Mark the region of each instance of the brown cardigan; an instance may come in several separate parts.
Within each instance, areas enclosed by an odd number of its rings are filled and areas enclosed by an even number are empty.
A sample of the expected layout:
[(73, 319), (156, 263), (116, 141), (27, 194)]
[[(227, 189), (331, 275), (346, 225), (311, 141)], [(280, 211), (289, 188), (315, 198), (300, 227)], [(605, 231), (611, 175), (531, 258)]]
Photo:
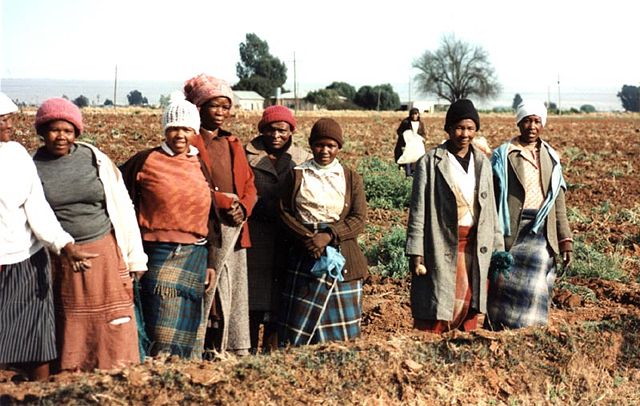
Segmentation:
[[(339, 248), (346, 261), (343, 273), (345, 281), (349, 281), (366, 278), (369, 274), (367, 261), (358, 244), (357, 237), (364, 230), (367, 214), (367, 207), (362, 179), (360, 175), (344, 166), (346, 185), (345, 204), (339, 220), (329, 226), (332, 233), (333, 239), (330, 244)], [(288, 178), (284, 188), (284, 193), (279, 203), (279, 214), (285, 228), (295, 240), (299, 241), (313, 235), (295, 216), (295, 199), (300, 187), (302, 179), (302, 171), (294, 169)]]

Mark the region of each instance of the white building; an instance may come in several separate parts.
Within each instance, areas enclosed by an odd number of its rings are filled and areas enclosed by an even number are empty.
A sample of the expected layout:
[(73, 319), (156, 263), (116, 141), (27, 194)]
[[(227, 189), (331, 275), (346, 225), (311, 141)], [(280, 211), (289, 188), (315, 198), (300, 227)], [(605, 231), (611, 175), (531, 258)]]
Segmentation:
[(248, 110), (252, 111), (257, 110), (259, 111), (264, 109), (264, 103), (265, 99), (261, 95), (254, 91), (244, 91), (234, 90), (234, 104), (238, 107), (243, 110)]

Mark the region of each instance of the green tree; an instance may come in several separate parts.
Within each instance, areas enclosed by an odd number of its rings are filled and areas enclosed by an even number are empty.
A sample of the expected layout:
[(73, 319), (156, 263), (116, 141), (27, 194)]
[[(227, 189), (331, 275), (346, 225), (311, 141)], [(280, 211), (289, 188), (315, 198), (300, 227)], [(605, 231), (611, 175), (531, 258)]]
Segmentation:
[(451, 102), (460, 99), (475, 96), (481, 99), (493, 98), (500, 93), (501, 87), (496, 78), (494, 69), (489, 61), (488, 53), (481, 46), (473, 46), (460, 40), (456, 39), (454, 35), (443, 36), (440, 47), (434, 52), (428, 50), (413, 63), (413, 67), (421, 72), (415, 76), (419, 91), (426, 94), (434, 94)]
[(372, 87), (367, 85), (360, 87), (356, 93), (354, 100), (355, 104), (365, 109), (374, 110), (396, 110), (400, 105), (399, 95), (395, 92), (390, 84), (383, 84)]
[(164, 109), (170, 104), (170, 95), (160, 95), (159, 100), (159, 106)]
[(327, 88), (309, 92), (305, 98), (305, 100), (311, 103), (317, 104), (319, 106), (326, 107), (330, 105), (339, 104), (340, 102), (340, 94), (336, 90), (332, 89), (325, 89)]
[(620, 92), (618, 92), (617, 97), (620, 98), (622, 105), (625, 110), (631, 112), (640, 112), (640, 87), (631, 85), (623, 85), (623, 86)]
[(340, 95), (347, 98), (349, 100), (354, 100), (355, 95), (356, 91), (355, 87), (345, 82), (337, 82), (335, 81), (325, 88), (327, 89), (331, 89), (336, 91)]
[(79, 96), (73, 100), (73, 103), (80, 108), (83, 108), (89, 106), (89, 100), (86, 96), (82, 95)]
[(592, 113), (596, 112), (596, 108), (593, 105), (587, 104), (580, 106), (580, 112), (587, 113)]
[(250, 33), (246, 35), (246, 42), (239, 44), (239, 52), (241, 61), (236, 64), (236, 72), (240, 81), (233, 86), (233, 90), (250, 90), (255, 91), (267, 99), (273, 97), (276, 89), (281, 88), (286, 81), (287, 77), (287, 69), (285, 64), (276, 57), (270, 54), (268, 45), (266, 41), (262, 40), (255, 34)]
[(112, 100), (108, 99), (106, 99), (103, 104), (105, 106), (112, 106), (114, 104)]
[(127, 97), (129, 105), (135, 106), (144, 105), (148, 104), (148, 101), (146, 97), (143, 97), (141, 92), (137, 90), (132, 90), (134, 91), (130, 91)]
[(512, 105), (513, 110), (517, 110), (518, 106), (524, 101), (519, 93), (516, 93), (513, 100)]

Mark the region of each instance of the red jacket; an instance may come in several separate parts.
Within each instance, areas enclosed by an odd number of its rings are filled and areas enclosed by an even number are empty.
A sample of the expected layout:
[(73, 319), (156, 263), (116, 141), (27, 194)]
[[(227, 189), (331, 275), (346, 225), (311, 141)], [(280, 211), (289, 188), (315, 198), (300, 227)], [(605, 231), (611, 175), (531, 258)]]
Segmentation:
[[(225, 130), (219, 129), (218, 134), (227, 138), (230, 148), (234, 188), (239, 198), (239, 202), (245, 210), (247, 220), (248, 219), (257, 200), (257, 191), (254, 184), (254, 175), (248, 163), (241, 141), (235, 136)], [(201, 134), (193, 139), (193, 145), (199, 150), (205, 164), (211, 173), (212, 171), (212, 160), (205, 145), (205, 140)], [(245, 219), (241, 232), (239, 241), (240, 247), (245, 248), (251, 247), (251, 243), (248, 223)], [(214, 192), (214, 197), (216, 205), (219, 209), (226, 209), (230, 207), (231, 200), (224, 194), (220, 192)]]

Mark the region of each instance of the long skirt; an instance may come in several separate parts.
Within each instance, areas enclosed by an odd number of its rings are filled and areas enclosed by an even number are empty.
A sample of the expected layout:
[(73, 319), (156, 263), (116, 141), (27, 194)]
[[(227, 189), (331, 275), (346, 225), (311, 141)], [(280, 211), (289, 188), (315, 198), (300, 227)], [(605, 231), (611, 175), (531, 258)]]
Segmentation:
[(455, 329), (459, 329), (465, 331), (470, 331), (477, 328), (477, 310), (471, 309), (472, 287), (472, 275), (474, 251), (474, 245), (472, 240), (474, 236), (474, 228), (470, 227), (458, 226), (458, 245), (456, 275), (455, 298), (454, 302), (453, 317), (452, 321), (438, 320), (426, 320), (414, 319), (414, 328), (435, 333), (441, 333)]
[(548, 313), (553, 286), (556, 277), (555, 268), (555, 259), (546, 241), (546, 226), (541, 228), (536, 235), (531, 232), (531, 226), (538, 210), (524, 209), (522, 216), (518, 236), (510, 251), (514, 259), (514, 263), (507, 275), (499, 274), (494, 282), (490, 283), (487, 308), (487, 317), (485, 321), (485, 327), (497, 330), (508, 328), (518, 328), (536, 325), (546, 325), (548, 321)]
[(295, 346), (333, 341), (344, 341), (353, 339), (359, 336), (361, 331), (362, 303), (362, 280), (357, 280), (345, 282), (340, 282), (326, 275), (318, 277), (311, 273), (315, 260), (300, 249), (295, 247), (290, 250), (290, 255), (285, 284), (283, 289), (279, 320), (281, 327), (279, 338), (282, 345), (290, 344)]
[(51, 271), (46, 250), (43, 248), (27, 259), (16, 264), (2, 265), (0, 272), (0, 363), (46, 362), (56, 358), (54, 312), (51, 285)]
[(54, 296), (56, 316), (56, 327), (59, 356), (58, 365), (61, 370), (77, 370), (90, 371), (95, 368), (110, 369), (140, 362), (136, 321), (134, 313), (132, 282), (113, 233), (109, 233), (98, 240), (78, 245), (82, 251), (99, 254), (90, 260), (92, 268), (83, 272), (74, 272), (70, 265), (57, 256), (52, 255)]
[(207, 247), (199, 245), (186, 245), (171, 243), (158, 243), (144, 242), (144, 248), (149, 258), (147, 271), (140, 281), (142, 307), (146, 332), (152, 344), (147, 352), (151, 357), (163, 351), (186, 358), (201, 358), (202, 354), (197, 335), (202, 316), (207, 264)]

